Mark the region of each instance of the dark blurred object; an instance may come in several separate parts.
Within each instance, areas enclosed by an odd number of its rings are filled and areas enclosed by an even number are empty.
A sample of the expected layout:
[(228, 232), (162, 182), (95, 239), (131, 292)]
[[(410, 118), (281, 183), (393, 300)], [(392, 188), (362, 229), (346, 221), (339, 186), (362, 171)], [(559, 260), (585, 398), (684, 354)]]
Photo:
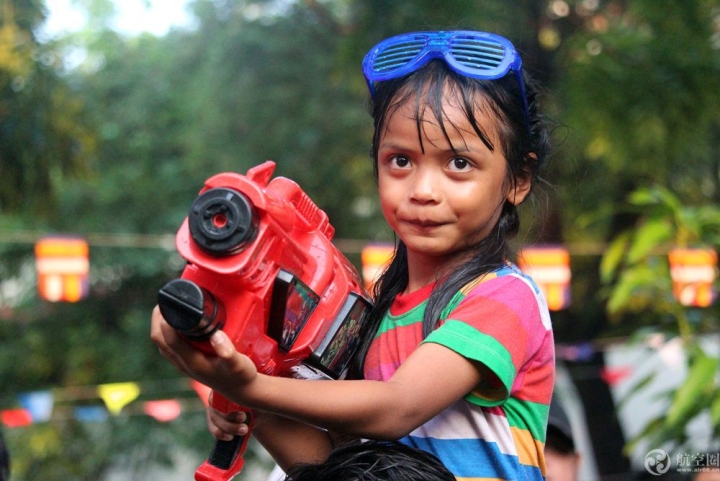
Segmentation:
[(579, 469), (581, 461), (581, 454), (577, 451), (571, 424), (568, 416), (557, 395), (553, 395), (550, 406), (544, 454), (546, 461), (546, 481), (577, 481), (579, 477)]
[(546, 446), (549, 444), (552, 448), (562, 453), (571, 453), (576, 451), (575, 443), (571, 426), (568, 416), (556, 395), (553, 395), (549, 411)]
[(435, 456), (427, 452), (398, 443), (376, 442), (362, 443), (342, 446), (333, 451), (325, 462), (318, 464), (298, 464), (287, 472), (286, 481), (455, 481), (455, 477)]
[(10, 462), (9, 453), (6, 446), (1, 431), (0, 433), (0, 481), (8, 481), (10, 478)]

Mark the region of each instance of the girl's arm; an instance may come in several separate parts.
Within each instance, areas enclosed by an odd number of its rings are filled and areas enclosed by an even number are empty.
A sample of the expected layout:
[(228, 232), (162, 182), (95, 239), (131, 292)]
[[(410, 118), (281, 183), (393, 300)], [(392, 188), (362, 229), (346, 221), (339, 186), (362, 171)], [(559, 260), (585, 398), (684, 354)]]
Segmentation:
[(328, 432), (312, 426), (268, 413), (256, 413), (256, 423), (253, 430), (253, 435), (262, 445), (284, 471), (299, 463), (321, 463), (327, 458), (334, 446)]
[(210, 340), (218, 356), (207, 356), (184, 341), (164, 320), (157, 309), (153, 313), (151, 337), (165, 357), (182, 371), (240, 405), (273, 413), (305, 423), (348, 435), (376, 439), (399, 439), (433, 417), (472, 390), (480, 382), (480, 366), (449, 349), (434, 343), (422, 344), (400, 367), (392, 378), (386, 382), (362, 380), (342, 381), (310, 381), (261, 375), (248, 357), (238, 353), (225, 333), (217, 331)]
[[(276, 415), (260, 411), (254, 411), (253, 429), (252, 434), (263, 446), (282, 469), (286, 471), (296, 464), (305, 463), (321, 463), (328, 457), (331, 451), (341, 443), (345, 444), (352, 441), (319, 428)], [(209, 407), (207, 411), (207, 419), (209, 430), (216, 438), (227, 441), (231, 440), (234, 435), (246, 435), (248, 431), (245, 412), (224, 413)]]

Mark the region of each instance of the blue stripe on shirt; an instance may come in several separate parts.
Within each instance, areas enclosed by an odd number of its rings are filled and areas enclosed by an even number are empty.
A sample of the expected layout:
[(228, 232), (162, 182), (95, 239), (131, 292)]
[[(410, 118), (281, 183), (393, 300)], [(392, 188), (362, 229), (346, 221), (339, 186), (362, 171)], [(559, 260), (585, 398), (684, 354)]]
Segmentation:
[(533, 480), (542, 481), (544, 478), (539, 468), (534, 466), (521, 465), (517, 456), (501, 453), (496, 443), (483, 440), (465, 439), (456, 439), (448, 440), (410, 436), (406, 436), (399, 441), (406, 444), (431, 453), (438, 457), (443, 463), (456, 477), (469, 478), (498, 478), (512, 480)]

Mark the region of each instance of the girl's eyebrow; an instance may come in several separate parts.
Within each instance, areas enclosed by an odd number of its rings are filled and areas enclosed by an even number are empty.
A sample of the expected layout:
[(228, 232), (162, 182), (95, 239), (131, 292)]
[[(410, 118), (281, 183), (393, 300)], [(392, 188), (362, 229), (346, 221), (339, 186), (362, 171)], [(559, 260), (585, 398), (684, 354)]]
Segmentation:
[[(379, 149), (383, 149), (399, 151), (411, 151), (415, 150), (415, 149), (404, 144), (393, 142), (384, 142), (379, 145)], [(472, 153), (477, 151), (479, 149), (473, 149), (469, 147), (465, 142), (463, 145), (456, 147), (451, 145), (450, 147), (443, 149), (446, 153), (463, 154), (467, 154)]]
[(381, 142), (379, 146), (380, 149), (401, 150), (413, 150), (410, 148), (406, 146), (408, 145), (401, 144), (394, 142)]
[(473, 152), (473, 149), (469, 148), (466, 143), (464, 146), (460, 147), (456, 147), (452, 146), (452, 148), (446, 150), (456, 153), (456, 154), (469, 153)]

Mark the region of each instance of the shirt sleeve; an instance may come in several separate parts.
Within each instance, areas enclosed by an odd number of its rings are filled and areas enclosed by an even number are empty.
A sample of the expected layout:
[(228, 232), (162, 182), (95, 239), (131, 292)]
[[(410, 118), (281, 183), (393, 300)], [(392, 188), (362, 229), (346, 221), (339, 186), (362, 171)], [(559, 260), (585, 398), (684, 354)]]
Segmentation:
[(476, 286), (450, 311), (445, 321), (423, 341), (440, 344), (471, 360), (481, 364), (481, 381), (472, 392), (465, 397), (467, 401), (483, 406), (495, 406), (503, 404), (511, 394), (514, 385), (526, 362), (541, 345), (546, 331), (541, 316), (536, 293), (533, 287), (517, 276), (505, 276), (492, 279)]

